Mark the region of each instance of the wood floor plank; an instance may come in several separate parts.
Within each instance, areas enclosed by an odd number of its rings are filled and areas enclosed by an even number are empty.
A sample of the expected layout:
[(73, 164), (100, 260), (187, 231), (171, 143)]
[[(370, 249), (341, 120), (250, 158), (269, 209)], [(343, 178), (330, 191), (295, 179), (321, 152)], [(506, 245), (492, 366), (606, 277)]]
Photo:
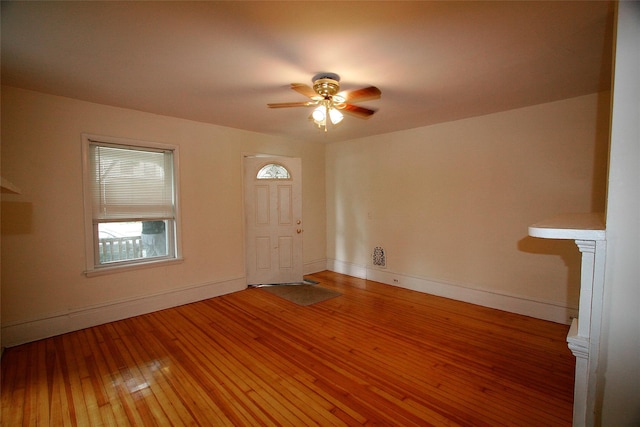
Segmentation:
[(330, 272), (322, 272), (309, 276), (321, 286), (338, 292), (342, 295), (310, 306), (300, 306), (258, 288), (250, 289), (199, 302), (131, 318), (7, 349), (2, 357), (1, 400), (4, 425), (113, 426), (166, 425), (273, 426), (288, 425), (355, 426), (359, 425), (448, 426), (570, 426), (572, 417), (574, 359), (565, 343), (569, 327)]
[[(255, 364), (254, 369), (261, 370), (255, 379), (250, 379), (245, 376), (242, 380), (250, 390), (256, 392), (252, 396), (263, 401), (272, 409), (277, 408), (277, 412), (281, 414), (281, 418), (286, 419), (287, 417), (296, 419), (295, 424), (307, 424), (312, 421), (294, 405), (291, 405), (289, 399), (282, 393), (282, 399), (275, 399), (271, 396), (280, 396), (281, 393), (275, 393), (271, 386), (276, 381), (278, 381), (278, 375), (274, 374), (271, 370), (264, 369), (262, 365)], [(227, 328), (219, 331), (219, 346), (212, 346), (209, 354), (226, 354), (231, 357), (216, 360), (219, 367), (225, 367), (227, 360), (243, 360), (243, 352), (242, 347), (235, 347), (232, 352), (233, 354), (228, 353), (233, 346), (226, 336), (230, 332)], [(236, 366), (234, 371), (227, 369), (225, 374), (229, 377), (238, 377), (237, 372), (242, 372), (247, 369), (247, 365)], [(188, 316), (192, 319), (199, 318), (195, 312)], [(207, 339), (208, 335), (205, 337), (201, 337), (201, 341)], [(216, 326), (211, 324), (212, 331)], [(263, 378), (266, 381), (258, 381)], [(251, 360), (248, 364), (253, 364)]]
[[(326, 372), (318, 374), (322, 377), (329, 376), (334, 372), (340, 371), (334, 366), (329, 368)], [(332, 358), (330, 354), (325, 354), (320, 356), (316, 362), (320, 362), (324, 361), (325, 365)], [(363, 372), (361, 374), (365, 377), (369, 377), (370, 382), (373, 374), (372, 371), (367, 373)], [(349, 370), (358, 370), (357, 364), (349, 367)], [(308, 338), (299, 338), (297, 341), (308, 342)], [(280, 330), (278, 334), (285, 334), (285, 331)], [(275, 325), (270, 325), (270, 329), (275, 329)], [(339, 374), (344, 376), (348, 376), (347, 374), (338, 372)], [(361, 331), (362, 334), (366, 334), (367, 332)], [(372, 408), (370, 408), (364, 411), (367, 412)], [(301, 356), (297, 356), (298, 359), (302, 358)], [(353, 388), (354, 384), (349, 387)], [(364, 359), (360, 359), (361, 362)], [(353, 402), (352, 405), (356, 405)], [(462, 414), (465, 411), (461, 411)]]

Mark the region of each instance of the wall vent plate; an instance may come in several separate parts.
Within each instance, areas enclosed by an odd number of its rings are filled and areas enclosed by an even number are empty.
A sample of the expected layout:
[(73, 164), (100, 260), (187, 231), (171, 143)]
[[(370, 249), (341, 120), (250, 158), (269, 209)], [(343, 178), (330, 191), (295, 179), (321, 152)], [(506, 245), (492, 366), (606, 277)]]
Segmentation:
[(374, 248), (373, 253), (373, 265), (375, 266), (382, 267), (386, 267), (386, 257), (385, 250), (381, 247), (379, 246)]

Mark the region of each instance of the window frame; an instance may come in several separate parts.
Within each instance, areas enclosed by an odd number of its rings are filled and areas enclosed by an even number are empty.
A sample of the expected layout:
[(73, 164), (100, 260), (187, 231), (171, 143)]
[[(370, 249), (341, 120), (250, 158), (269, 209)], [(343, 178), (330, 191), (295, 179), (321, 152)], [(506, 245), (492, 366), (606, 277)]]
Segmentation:
[[(84, 273), (88, 277), (162, 265), (178, 263), (183, 262), (182, 255), (180, 209), (180, 194), (179, 146), (170, 144), (82, 133), (82, 157), (83, 179), (85, 250), (86, 269)], [(169, 255), (162, 257), (136, 259), (105, 264), (99, 264), (98, 243), (98, 223), (94, 223), (93, 216), (93, 208), (91, 186), (91, 172), (90, 149), (91, 144), (143, 150), (172, 151), (174, 207), (173, 227), (167, 228), (167, 239), (173, 238), (175, 256)]]

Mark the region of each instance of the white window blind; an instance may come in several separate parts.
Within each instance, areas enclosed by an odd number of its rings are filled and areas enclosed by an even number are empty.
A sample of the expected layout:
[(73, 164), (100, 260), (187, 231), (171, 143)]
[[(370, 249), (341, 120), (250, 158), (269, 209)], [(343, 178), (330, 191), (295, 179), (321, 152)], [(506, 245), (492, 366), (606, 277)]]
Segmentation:
[(92, 213), (94, 223), (108, 221), (134, 221), (154, 219), (174, 219), (173, 162), (172, 151), (121, 147), (92, 142), (89, 147), (90, 176), (90, 189), (92, 197)]

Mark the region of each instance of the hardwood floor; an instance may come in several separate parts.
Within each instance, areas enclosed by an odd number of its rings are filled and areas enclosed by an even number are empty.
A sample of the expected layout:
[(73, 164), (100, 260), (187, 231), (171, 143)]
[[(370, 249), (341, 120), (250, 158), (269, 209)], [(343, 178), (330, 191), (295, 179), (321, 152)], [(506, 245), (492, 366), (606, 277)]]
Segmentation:
[(569, 327), (328, 272), (307, 276), (343, 295), (311, 306), (299, 306), (257, 288), (83, 330), (7, 349), (2, 358), (2, 425), (98, 426), (153, 425), (251, 426), (256, 425), (315, 425), (556, 426), (571, 425), (574, 359), (564, 342)]

